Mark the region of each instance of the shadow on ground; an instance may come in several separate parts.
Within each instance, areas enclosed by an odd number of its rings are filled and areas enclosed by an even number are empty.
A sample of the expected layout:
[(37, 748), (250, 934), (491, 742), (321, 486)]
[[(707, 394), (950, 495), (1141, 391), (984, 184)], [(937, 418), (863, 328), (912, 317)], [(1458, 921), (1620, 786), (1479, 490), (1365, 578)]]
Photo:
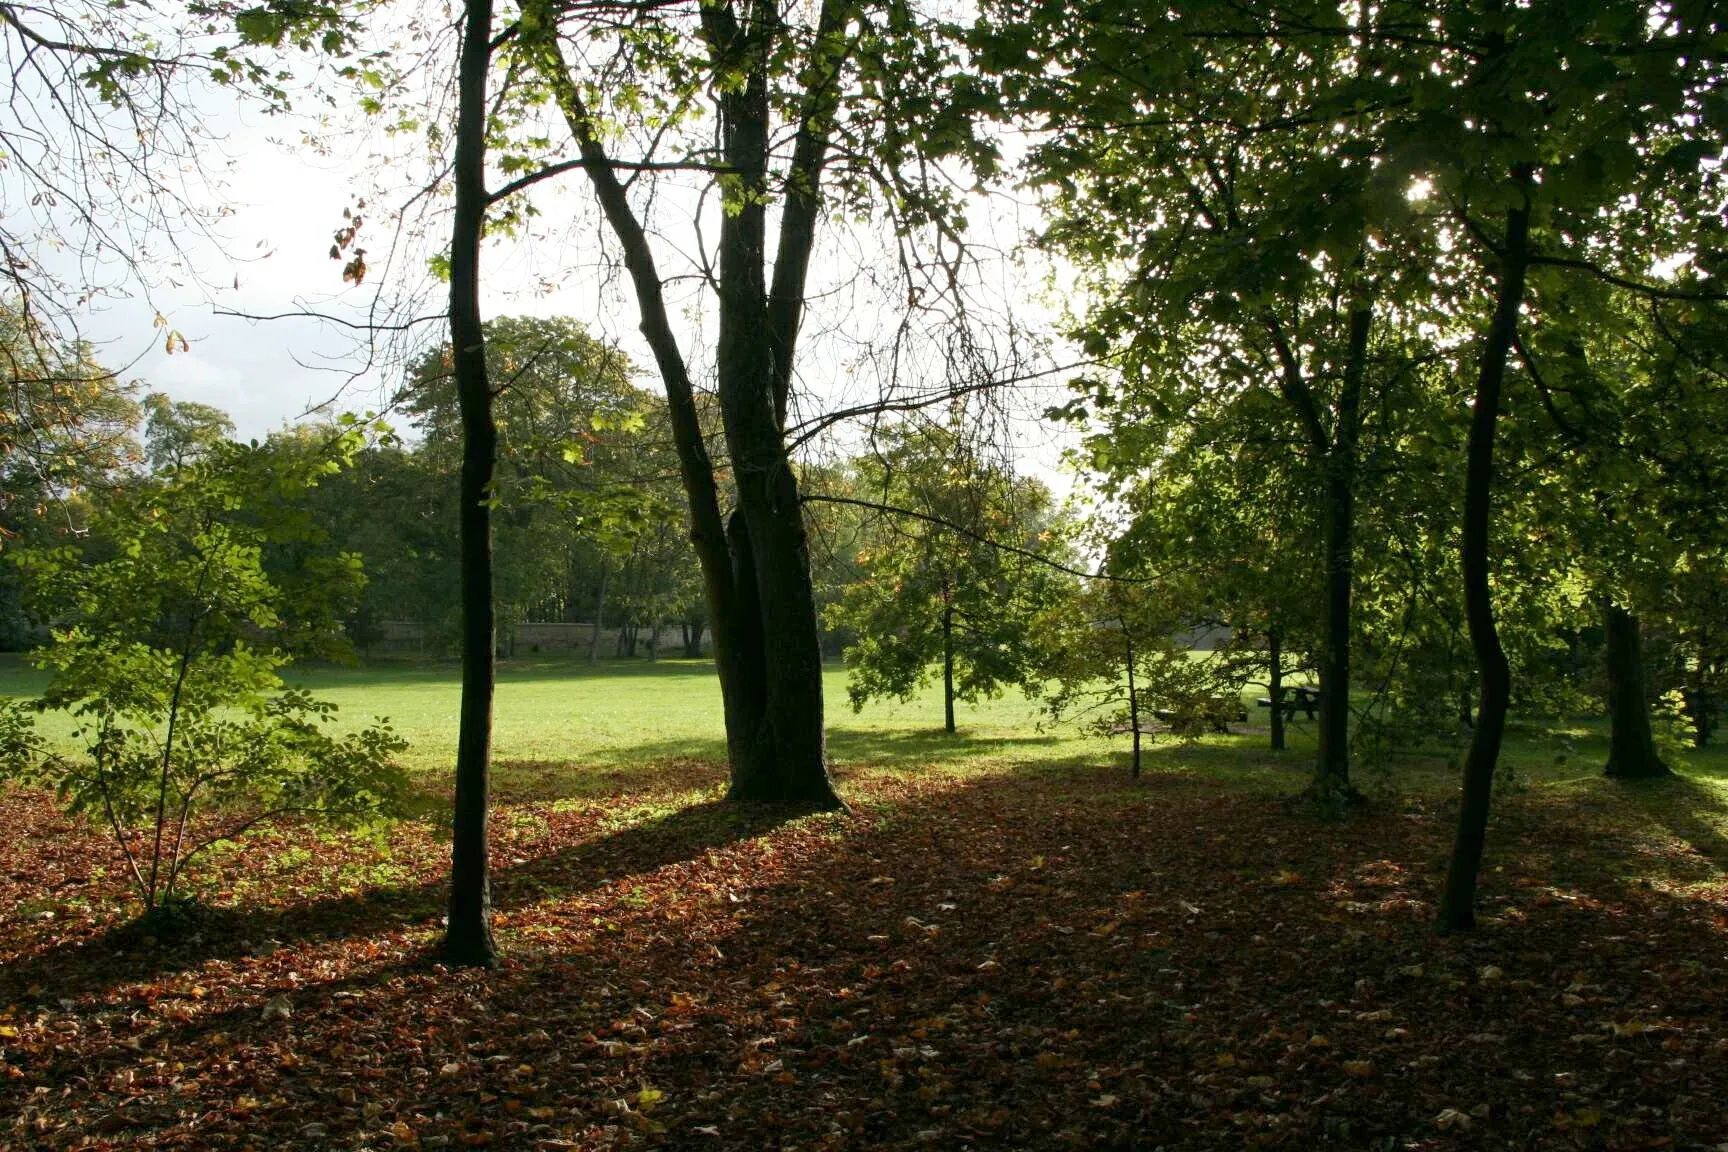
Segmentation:
[[(1323, 822), (1174, 773), (1127, 785), (1116, 775), (1050, 770), (912, 785), (875, 797), (882, 810), (782, 824), (703, 802), (500, 870), (508, 966), (495, 973), (450, 973), (360, 950), (320, 975), (318, 953), (252, 972), (204, 1007), (75, 1017), (52, 1064), (24, 1067), (0, 1123), (45, 1124), (55, 1144), (86, 1136), (209, 1147), (452, 1146), (894, 1149), (995, 1148), (1640, 1147), (1701, 1144), (1720, 1135), (1715, 1045), (1725, 1003), (1721, 973), (1684, 970), (1723, 952), (1716, 906), (1626, 886), (1639, 861), (1613, 852), (1579, 860), (1569, 890), (1520, 861), (1577, 827), (1563, 808), (1513, 801), (1492, 846), (1478, 934), (1437, 939), (1431, 919), (1450, 822), (1427, 810), (1384, 805), (1344, 822)], [(424, 886), (321, 911), (361, 943), (436, 905)], [(293, 936), (290, 921), (245, 925)]]
[[(117, 985), (138, 980), (159, 980), (219, 960), (232, 960), (303, 941), (360, 938), (392, 927), (434, 926), (442, 915), (448, 884), (442, 875), (424, 882), (374, 887), (355, 893), (273, 907), (212, 908), (204, 910), (193, 934), (186, 941), (142, 943), (133, 925), (120, 925), (87, 941), (18, 958), (0, 971), (0, 1004), (34, 995), (52, 1000), (98, 995)], [(504, 914), (536, 902), (579, 894), (608, 881), (644, 873), (699, 857), (714, 848), (770, 831), (788, 819), (786, 812), (743, 807), (711, 801), (680, 807), (619, 830), (601, 830), (573, 845), (511, 863), (495, 862), (492, 880), (494, 906)]]

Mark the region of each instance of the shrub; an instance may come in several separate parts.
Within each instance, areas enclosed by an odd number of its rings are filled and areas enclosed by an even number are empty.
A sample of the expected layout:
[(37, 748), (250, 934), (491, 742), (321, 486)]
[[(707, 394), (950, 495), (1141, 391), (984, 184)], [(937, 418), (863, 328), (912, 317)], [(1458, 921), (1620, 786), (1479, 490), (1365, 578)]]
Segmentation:
[[(176, 909), (186, 866), (203, 850), (268, 820), (300, 815), (348, 826), (374, 823), (399, 811), (408, 782), (394, 758), (406, 745), (383, 721), (347, 734), (334, 733), (335, 706), (285, 687), (279, 673), (297, 651), (329, 651), (339, 641), (341, 616), (365, 582), (357, 558), (321, 550), (322, 532), (295, 501), (352, 448), (347, 436), (317, 450), (228, 444), (164, 479), (140, 482), (114, 497), (97, 517), (85, 547), (26, 550), (16, 554), (34, 610), (51, 624), (51, 640), (31, 655), (52, 676), (39, 701), (0, 708), (0, 778), (52, 787), (68, 810), (108, 826), (120, 846), (148, 920)], [(52, 749), (34, 730), (28, 710), (63, 709), (76, 718), (75, 754)], [(265, 567), (267, 551), (295, 555), (294, 572), (274, 577)]]

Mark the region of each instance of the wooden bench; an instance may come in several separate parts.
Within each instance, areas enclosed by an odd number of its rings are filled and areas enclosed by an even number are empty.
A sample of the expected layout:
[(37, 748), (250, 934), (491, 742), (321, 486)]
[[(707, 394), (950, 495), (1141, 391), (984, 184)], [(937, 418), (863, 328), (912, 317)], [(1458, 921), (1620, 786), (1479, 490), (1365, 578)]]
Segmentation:
[[(1282, 690), (1281, 709), (1287, 721), (1293, 719), (1297, 710), (1304, 712), (1308, 720), (1314, 720), (1320, 705), (1321, 696), (1318, 690), (1307, 686), (1290, 686)], [(1256, 701), (1258, 707), (1272, 708), (1272, 701), (1268, 698), (1261, 698)]]

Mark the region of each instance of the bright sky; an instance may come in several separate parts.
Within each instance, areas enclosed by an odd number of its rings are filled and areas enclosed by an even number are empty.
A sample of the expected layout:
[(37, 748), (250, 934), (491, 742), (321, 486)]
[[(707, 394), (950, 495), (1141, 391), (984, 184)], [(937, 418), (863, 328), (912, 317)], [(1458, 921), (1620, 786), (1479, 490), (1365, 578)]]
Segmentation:
[[(401, 377), (404, 357), (445, 332), (439, 320), (421, 326), (419, 342), (389, 342), (369, 353), (362, 335), (339, 324), (303, 318), (255, 322), (223, 314), (275, 315), (310, 310), (362, 323), (378, 301), (419, 292), (418, 316), (436, 316), (443, 290), (424, 275), (425, 260), (449, 218), (433, 216), (433, 241), (417, 241), (391, 261), (392, 216), (424, 175), (417, 161), (381, 164), (382, 138), (345, 139), (328, 127), (269, 118), (240, 107), (221, 89), (201, 96), (199, 111), (222, 138), (199, 162), (226, 214), (216, 227), (219, 243), (179, 233), (197, 275), (152, 265), (149, 286), (103, 297), (80, 313), (81, 334), (97, 346), (100, 361), (153, 389), (229, 411), (243, 437), (257, 437), (322, 405), (326, 412), (378, 410)], [(580, 172), (535, 195), (542, 215), (531, 238), (490, 245), (483, 259), (487, 314), (571, 315), (620, 343), (645, 370), (652, 363), (636, 331), (636, 306), (619, 274), (605, 262), (601, 231)], [(866, 402), (876, 395), (888, 370), (872, 347), (901, 321), (904, 309), (882, 293), (905, 290), (877, 275), (894, 261), (882, 237), (826, 226), (812, 276), (813, 297), (801, 358), (804, 415)], [(1026, 468), (1067, 489), (1054, 472), (1066, 436), (1036, 415), (1066, 397), (1058, 381), (1049, 380), (1018, 392), (1009, 434)], [(1047, 327), (1050, 317), (1038, 276), (1001, 261), (980, 267), (978, 296), (986, 310)], [(699, 214), (707, 222), (711, 252), (716, 200), (673, 193), (657, 207), (664, 241), (658, 253), (663, 274), (689, 273)], [(361, 237), (372, 272), (359, 288), (342, 284), (342, 262), (328, 256), (333, 233), (360, 198), (369, 198)], [(700, 384), (707, 366), (702, 344), (711, 342), (711, 308), (696, 312), (698, 291), (673, 287), (674, 323), (684, 322), (684, 351)], [(1034, 223), (1024, 206), (1003, 195), (978, 212), (987, 246), (1009, 249)], [(913, 344), (894, 370), (903, 381), (936, 370), (942, 349), (929, 338)], [(326, 147), (322, 154), (300, 144), (302, 130), (318, 134)], [(167, 352), (168, 330), (184, 336), (187, 345)], [(49, 268), (68, 257), (38, 253)], [(1006, 339), (999, 327), (989, 337), (1000, 346)]]

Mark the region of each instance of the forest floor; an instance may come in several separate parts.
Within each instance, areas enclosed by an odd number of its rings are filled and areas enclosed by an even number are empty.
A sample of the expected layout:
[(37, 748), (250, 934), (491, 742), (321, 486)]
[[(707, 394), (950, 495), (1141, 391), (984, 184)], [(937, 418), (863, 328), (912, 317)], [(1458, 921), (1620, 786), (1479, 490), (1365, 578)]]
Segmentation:
[(500, 969), (451, 973), (433, 963), (447, 860), (440, 815), (400, 823), (382, 842), (278, 828), (203, 866), (207, 918), (193, 939), (153, 942), (123, 927), (124, 889), (113, 844), (33, 792), (0, 795), (0, 1147), (696, 1149), (1061, 1148), (1714, 1149), (1728, 1141), (1728, 783), (1716, 766), (1633, 788), (1574, 771), (1498, 798), (1476, 933), (1441, 938), (1432, 920), (1453, 820), (1442, 763), (1415, 764), (1364, 811), (1329, 820), (1290, 800), (1304, 761), (1235, 743), (1162, 748), (1138, 782), (1107, 756), (1050, 758), (1035, 741), (918, 764), (883, 729), (877, 758), (863, 744), (838, 774), (851, 811), (785, 820), (720, 805), (722, 768), (709, 757), (505, 763), (493, 830)]

